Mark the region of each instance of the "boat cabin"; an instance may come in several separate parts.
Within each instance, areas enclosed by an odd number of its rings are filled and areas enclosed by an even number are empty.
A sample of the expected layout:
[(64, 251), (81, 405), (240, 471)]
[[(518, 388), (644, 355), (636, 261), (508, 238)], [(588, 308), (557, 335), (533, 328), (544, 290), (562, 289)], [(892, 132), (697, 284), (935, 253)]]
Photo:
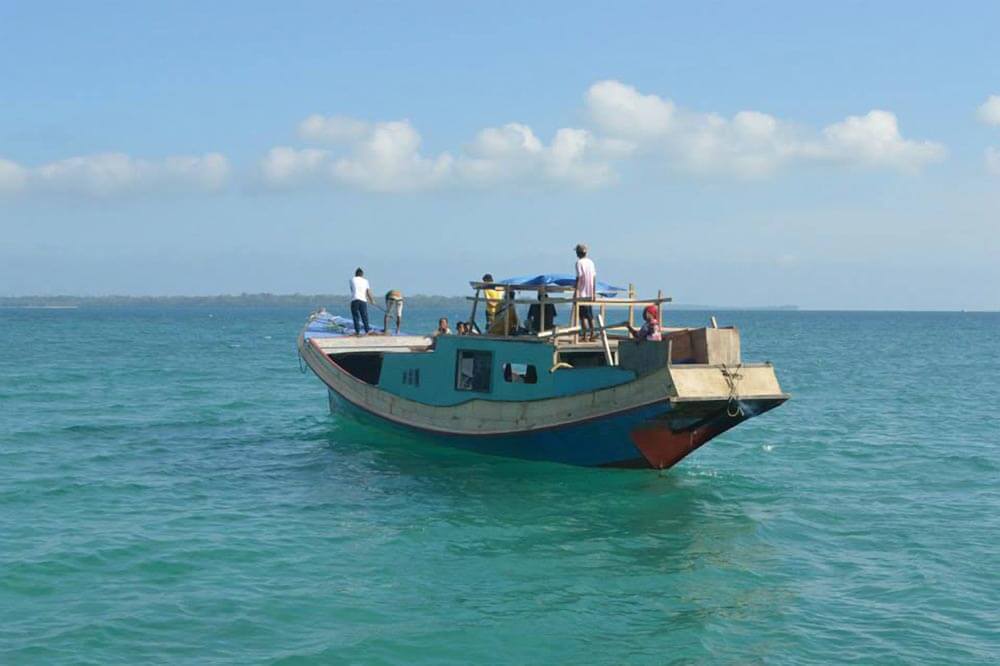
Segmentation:
[[(672, 364), (740, 364), (739, 334), (734, 328), (664, 329), (662, 341), (636, 341), (628, 331), (635, 326), (637, 310), (652, 305), (662, 314), (663, 305), (671, 300), (660, 293), (649, 299), (636, 299), (633, 286), (625, 288), (599, 283), (597, 297), (587, 301), (573, 300), (572, 276), (547, 275), (530, 278), (517, 278), (494, 283), (470, 282), (473, 292), (468, 322), (475, 333), (469, 335), (417, 336), (323, 334), (307, 330), (305, 334), (330, 360), (355, 379), (399, 397), (435, 406), (457, 405), (475, 399), (516, 403), (578, 394), (621, 385)], [(577, 308), (589, 304), (594, 312), (596, 340), (583, 341), (577, 319)], [(502, 296), (492, 329), (487, 329), (485, 319), (488, 292), (495, 296), (499, 292)], [(555, 326), (555, 308), (570, 313), (569, 326)], [(525, 318), (507, 318), (503, 308), (513, 308)]]

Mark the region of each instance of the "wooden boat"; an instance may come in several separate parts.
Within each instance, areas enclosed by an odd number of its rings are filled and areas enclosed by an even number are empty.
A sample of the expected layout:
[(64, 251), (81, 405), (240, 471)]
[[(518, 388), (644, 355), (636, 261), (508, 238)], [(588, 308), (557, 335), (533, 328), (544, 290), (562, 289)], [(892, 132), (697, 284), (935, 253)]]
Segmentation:
[[(384, 427), (438, 443), (487, 454), (588, 466), (669, 468), (717, 435), (784, 402), (790, 397), (782, 392), (771, 364), (742, 362), (739, 331), (733, 327), (676, 328), (663, 329), (663, 341), (636, 341), (627, 335), (636, 307), (652, 304), (661, 309), (670, 298), (636, 299), (630, 286), (627, 297), (617, 298), (618, 288), (599, 287), (600, 295), (592, 301), (574, 301), (564, 296), (573, 283), (569, 276), (542, 276), (491, 283), (470, 282), (475, 292), (469, 321), (474, 323), (486, 289), (499, 287), (516, 293), (516, 304), (545, 305), (568, 304), (574, 316), (578, 305), (593, 305), (601, 340), (583, 343), (577, 326), (546, 328), (543, 320), (530, 332), (519, 330), (490, 335), (356, 335), (339, 329), (334, 317), (315, 315), (297, 340), (301, 358), (328, 388), (331, 410), (343, 410)], [(628, 320), (606, 325), (608, 312), (627, 310)]]

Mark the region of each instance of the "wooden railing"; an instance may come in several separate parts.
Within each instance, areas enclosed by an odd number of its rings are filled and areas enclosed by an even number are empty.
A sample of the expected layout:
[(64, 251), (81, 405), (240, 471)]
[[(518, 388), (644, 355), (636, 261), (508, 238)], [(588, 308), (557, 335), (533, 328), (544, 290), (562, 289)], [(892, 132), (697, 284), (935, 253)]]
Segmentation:
[[(657, 307), (659, 321), (662, 321), (662, 304), (672, 302), (672, 298), (663, 296), (659, 290), (656, 298), (646, 299), (636, 298), (633, 284), (628, 285), (628, 298), (600, 297), (583, 300), (570, 297), (550, 297), (550, 293), (565, 293), (574, 291), (574, 287), (557, 285), (508, 285), (471, 281), (470, 285), (476, 290), (475, 295), (465, 298), (473, 303), (470, 322), (475, 322), (479, 301), (484, 299), (482, 290), (494, 290), (500, 292), (515, 291), (526, 291), (537, 292), (537, 297), (532, 299), (502, 299), (501, 306), (507, 303), (518, 305), (543, 305), (572, 304), (570, 326), (563, 329), (556, 327), (555, 331), (546, 331), (544, 309), (540, 307), (539, 337), (547, 337), (567, 335), (576, 335), (580, 332), (578, 310), (580, 306), (598, 307), (601, 324), (600, 330), (595, 326), (594, 333), (600, 331), (604, 336), (606, 330), (624, 329), (635, 325), (635, 306), (646, 307), (653, 305)], [(610, 327), (603, 325), (609, 308), (628, 307), (628, 320)], [(506, 314), (504, 336), (508, 335)]]

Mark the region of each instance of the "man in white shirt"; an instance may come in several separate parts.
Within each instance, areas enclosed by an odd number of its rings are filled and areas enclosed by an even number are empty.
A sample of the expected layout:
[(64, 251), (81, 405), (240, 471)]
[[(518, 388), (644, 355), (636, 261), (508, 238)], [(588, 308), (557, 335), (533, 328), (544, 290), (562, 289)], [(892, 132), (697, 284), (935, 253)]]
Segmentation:
[[(592, 301), (596, 295), (596, 268), (594, 262), (587, 256), (588, 248), (586, 244), (578, 244), (575, 249), (577, 259), (575, 267), (576, 281), (574, 292), (574, 301)], [(581, 329), (583, 341), (594, 341), (595, 337), (592, 305), (579, 305), (578, 309), (579, 323)], [(589, 325), (589, 338), (587, 331)]]
[(363, 270), (359, 267), (355, 272), (355, 276), (350, 280), (351, 296), (351, 302), (350, 307), (356, 335), (359, 335), (362, 322), (367, 335), (370, 331), (367, 303), (375, 303), (368, 280), (363, 277)]

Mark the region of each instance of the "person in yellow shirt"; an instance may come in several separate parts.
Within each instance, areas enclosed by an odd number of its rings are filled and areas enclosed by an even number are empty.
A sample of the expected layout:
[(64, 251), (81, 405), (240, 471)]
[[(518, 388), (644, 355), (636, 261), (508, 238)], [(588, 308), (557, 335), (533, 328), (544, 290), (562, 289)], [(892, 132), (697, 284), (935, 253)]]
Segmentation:
[[(503, 290), (495, 288), (486, 288), (484, 292), (486, 307), (486, 327), (488, 332), (491, 329), (497, 312), (501, 305), (503, 297)], [(482, 279), (482, 283), (491, 284), (495, 283), (493, 277), (490, 273), (486, 273)]]
[(516, 332), (518, 325), (518, 320), (515, 301), (516, 291), (511, 289), (505, 291), (505, 298), (502, 306), (496, 313), (488, 330), (489, 335), (512, 335)]

